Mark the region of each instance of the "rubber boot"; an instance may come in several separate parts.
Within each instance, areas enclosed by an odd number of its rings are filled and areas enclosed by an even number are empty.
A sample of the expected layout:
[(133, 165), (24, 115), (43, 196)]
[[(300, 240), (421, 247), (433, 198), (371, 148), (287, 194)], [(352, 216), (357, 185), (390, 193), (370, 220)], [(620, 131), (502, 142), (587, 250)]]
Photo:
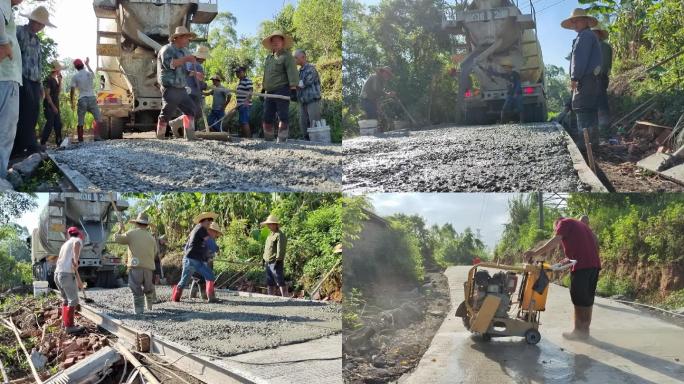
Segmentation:
[(241, 128), (241, 137), (246, 138), (251, 138), (252, 134), (251, 131), (249, 124), (243, 124)]
[(158, 120), (156, 131), (156, 135), (157, 139), (161, 140), (165, 139), (166, 132), (168, 124), (165, 120), (164, 120), (160, 118)]
[(84, 141), (84, 130), (83, 126), (77, 126), (77, 132), (78, 142), (80, 143)]
[(76, 308), (72, 306), (67, 306), (67, 315), (63, 321), (65, 326), (65, 330), (67, 334), (75, 334), (80, 333), (84, 331), (83, 327), (79, 325), (75, 325), (74, 321), (75, 311), (76, 313)]
[(215, 285), (214, 287), (215, 282), (207, 280), (206, 283), (206, 291), (207, 301), (210, 303), (215, 303), (219, 301), (215, 296)]
[(133, 296), (134, 312), (134, 314), (138, 315), (142, 315), (144, 313), (145, 301), (145, 296), (140, 295), (142, 296)]
[(174, 302), (180, 302), (180, 301), (182, 294), (183, 289), (177, 285), (173, 288), (171, 299)]
[(93, 121), (93, 129), (94, 141), (101, 141), (103, 140), (101, 134), (101, 124), (96, 121)]
[(66, 322), (65, 322), (68, 317), (68, 306), (66, 305), (62, 305), (61, 308), (61, 316), (64, 327), (66, 328)]
[(156, 301), (156, 295), (155, 291), (154, 291), (147, 293), (144, 295), (145, 309), (149, 311), (153, 310), (153, 305)]
[(185, 131), (185, 136), (187, 141), (192, 141), (196, 140), (195, 133), (195, 120), (192, 116), (183, 115), (183, 127)]
[(289, 136), (289, 125), (281, 122), (279, 125), (278, 136), (278, 143), (284, 143), (288, 140)]
[(274, 141), (275, 135), (273, 124), (263, 123), (264, 139), (267, 141)]

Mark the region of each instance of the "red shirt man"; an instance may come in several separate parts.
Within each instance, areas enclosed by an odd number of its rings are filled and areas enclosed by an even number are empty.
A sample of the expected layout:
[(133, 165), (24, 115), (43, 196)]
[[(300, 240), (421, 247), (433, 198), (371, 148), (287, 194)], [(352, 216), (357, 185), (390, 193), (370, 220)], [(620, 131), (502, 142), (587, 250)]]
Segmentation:
[(595, 237), (591, 229), (585, 224), (578, 220), (570, 218), (562, 218), (556, 221), (555, 232), (556, 236), (561, 236), (561, 242), (565, 255), (568, 259), (577, 260), (577, 264), (573, 267), (572, 272), (583, 269), (596, 268), (600, 269), (601, 265), (599, 257), (598, 245)]

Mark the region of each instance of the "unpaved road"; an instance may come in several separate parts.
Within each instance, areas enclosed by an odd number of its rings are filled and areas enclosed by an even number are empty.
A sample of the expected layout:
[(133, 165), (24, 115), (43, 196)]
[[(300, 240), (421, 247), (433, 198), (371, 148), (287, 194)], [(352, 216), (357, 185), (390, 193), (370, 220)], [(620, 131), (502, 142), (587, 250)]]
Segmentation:
[(449, 267), (446, 272), (451, 291), (452, 309), (439, 330), (415, 371), (402, 377), (399, 384), (452, 383), (646, 383), (659, 384), (684, 382), (684, 350), (681, 345), (684, 340), (684, 329), (651, 316), (631, 307), (602, 298), (596, 298), (592, 327), (592, 338), (586, 342), (567, 341), (560, 334), (570, 328), (572, 319), (572, 306), (567, 288), (551, 285), (547, 305), (546, 312), (542, 314), (540, 330), (543, 339), (536, 345), (528, 345), (520, 338), (495, 338), (489, 343), (473, 337), (462, 325), (461, 319), (453, 316), (456, 306), (463, 300), (463, 284), (469, 267)]
[(489, 126), (449, 127), (403, 133), (392, 132), (380, 137), (359, 137), (343, 141), (345, 157), (343, 182), (345, 191), (356, 193), (381, 192), (508, 192), (541, 190), (563, 192), (586, 191), (589, 187), (581, 182), (574, 168), (565, 137), (553, 123), (512, 124)]
[(99, 142), (88, 142), (63, 150), (50, 152), (57, 161), (84, 175), (93, 184), (102, 190), (113, 190), (123, 192), (182, 192), (281, 191), (332, 192), (341, 190), (342, 165), (343, 158), (341, 145), (313, 145), (302, 141), (279, 144), (251, 139), (230, 143), (208, 140), (190, 142), (183, 140), (125, 139)]
[(186, 346), (200, 353), (219, 356), (229, 356), (313, 340), (341, 333), (341, 316), (338, 304), (264, 297), (240, 297), (220, 292), (216, 294), (223, 302), (210, 304), (198, 299), (189, 299), (187, 289), (180, 303), (168, 302), (171, 292), (170, 287), (161, 287), (157, 286), (157, 296), (165, 302), (154, 305), (154, 309), (142, 316), (134, 315), (132, 309), (132, 294), (128, 288), (88, 291), (88, 297), (94, 300), (93, 307), (98, 307), (105, 313), (139, 330), (152, 333)]

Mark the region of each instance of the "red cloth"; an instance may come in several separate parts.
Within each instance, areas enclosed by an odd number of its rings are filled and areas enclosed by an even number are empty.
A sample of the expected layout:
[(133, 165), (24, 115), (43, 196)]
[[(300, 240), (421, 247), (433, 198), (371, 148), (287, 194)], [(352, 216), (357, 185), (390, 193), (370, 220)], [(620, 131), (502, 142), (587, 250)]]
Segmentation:
[(480, 258), (476, 256), (473, 260), (472, 262), (474, 266), (475, 265), (476, 265), (481, 263), (481, 259)]
[(577, 260), (577, 264), (573, 267), (572, 271), (593, 268), (601, 268), (599, 256), (598, 246), (596, 238), (590, 228), (585, 224), (578, 220), (569, 218), (564, 218), (557, 223), (556, 230), (556, 235), (562, 236), (562, 244), (566, 258)]

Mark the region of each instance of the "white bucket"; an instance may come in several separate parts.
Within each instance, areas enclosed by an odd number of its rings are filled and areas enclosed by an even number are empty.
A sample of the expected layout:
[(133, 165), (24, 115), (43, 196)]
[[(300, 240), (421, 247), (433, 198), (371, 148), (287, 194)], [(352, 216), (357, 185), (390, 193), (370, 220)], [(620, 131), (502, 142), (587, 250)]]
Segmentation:
[(360, 135), (365, 136), (371, 136), (376, 134), (377, 133), (377, 129), (378, 121), (375, 119), (372, 119), (368, 120), (359, 120), (358, 123), (360, 131)]
[(314, 126), (308, 129), (309, 138), (311, 142), (324, 143), (328, 144), (332, 142), (331, 141), (330, 127), (327, 125), (325, 120), (323, 120), (314, 122)]
[(47, 281), (33, 281), (33, 291), (34, 297), (44, 296), (48, 294), (49, 292), (49, 285)]

